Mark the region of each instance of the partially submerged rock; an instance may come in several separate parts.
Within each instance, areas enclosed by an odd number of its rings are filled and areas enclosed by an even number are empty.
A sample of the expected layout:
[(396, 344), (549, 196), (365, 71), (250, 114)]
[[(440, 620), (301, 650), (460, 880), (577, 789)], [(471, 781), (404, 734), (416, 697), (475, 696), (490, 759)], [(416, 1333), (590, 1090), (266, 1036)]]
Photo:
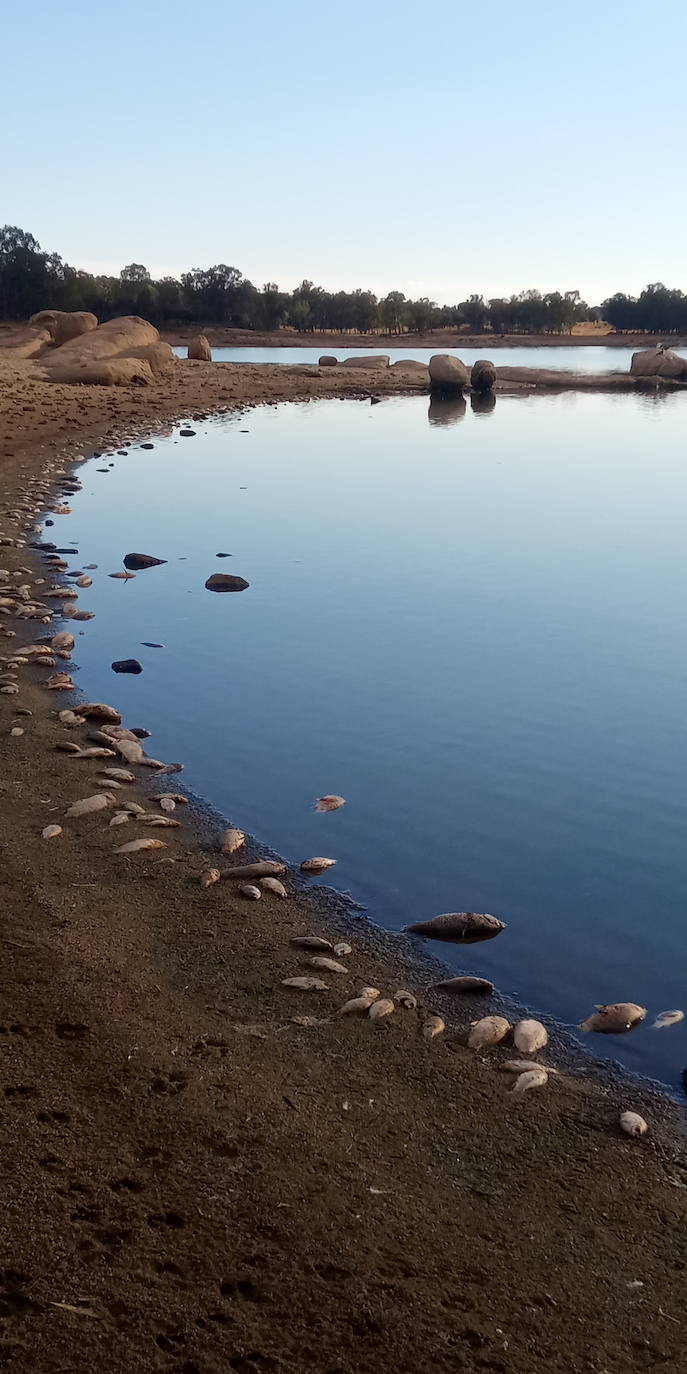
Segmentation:
[(111, 666), (114, 672), (120, 674), (142, 674), (143, 668), (139, 661), (135, 659), (127, 659), (113, 662)]
[(473, 390), (479, 393), (485, 393), (493, 390), (496, 383), (496, 369), (493, 363), (488, 360), (477, 360), (472, 367), (470, 377), (471, 386)]
[(248, 588), (249, 584), (246, 580), (240, 577), (227, 574), (215, 573), (208, 578), (205, 583), (205, 588), (214, 592), (238, 592)]
[(687, 380), (687, 360), (672, 350), (660, 346), (656, 348), (634, 353), (631, 360), (630, 371), (632, 375), (650, 377), (654, 376), (678, 380)]
[(437, 354), (430, 357), (429, 369), (431, 387), (446, 391), (460, 391), (469, 384), (469, 374), (466, 366), (459, 358), (445, 354)]
[(128, 553), (123, 560), (124, 566), (129, 570), (141, 570), (165, 564), (167, 560), (160, 559), (156, 557), (139, 553)]
[(212, 362), (212, 351), (207, 337), (199, 333), (189, 341), (187, 352), (187, 358), (190, 360), (196, 360), (206, 362)]

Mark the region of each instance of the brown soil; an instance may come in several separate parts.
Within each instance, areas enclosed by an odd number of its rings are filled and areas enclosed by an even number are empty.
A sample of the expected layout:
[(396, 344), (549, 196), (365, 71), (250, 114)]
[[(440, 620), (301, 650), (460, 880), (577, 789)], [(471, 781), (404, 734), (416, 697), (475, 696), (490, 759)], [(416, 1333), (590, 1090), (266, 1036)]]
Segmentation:
[[(4, 1206), (0, 1268), (0, 1364), (20, 1374), (231, 1374), (364, 1374), (382, 1369), (495, 1374), (626, 1374), (684, 1370), (687, 1178), (680, 1114), (669, 1102), (627, 1083), (603, 1079), (571, 1060), (559, 1036), (541, 1059), (568, 1066), (561, 1078), (518, 1100), (496, 1065), (509, 1051), (471, 1052), (463, 1032), (486, 1002), (432, 998), (428, 966), (412, 962), (408, 939), (383, 936), (289, 875), (290, 898), (248, 902), (228, 880), (202, 891), (196, 875), (216, 858), (218, 822), (189, 807), (176, 810), (183, 828), (164, 832), (167, 850), (126, 858), (111, 852), (137, 832), (133, 824), (109, 832), (99, 815), (64, 821), (66, 805), (94, 789), (100, 761), (75, 761), (53, 746), (87, 731), (65, 732), (53, 715), (74, 700), (40, 686), (45, 670), (22, 667), (19, 696), (0, 695), (0, 902), (3, 957), (1, 1150)], [(1, 538), (16, 537), (24, 522), (9, 515), (32, 476), (65, 468), (63, 453), (87, 452), (200, 411), (310, 393), (313, 381), (274, 369), (182, 368), (172, 382), (139, 391), (48, 386), (15, 363), (5, 363), (0, 403)], [(420, 1038), (416, 1014), (404, 1011), (383, 1025), (332, 1016), (344, 998), (368, 982), (388, 992), (407, 985), (447, 1019), (447, 1033), (429, 1046)], [(292, 993), (279, 980), (299, 970), (289, 936), (345, 930), (355, 950), (347, 976), (330, 976), (323, 994)], [(619, 1134), (618, 1111), (638, 1108), (652, 1122), (650, 1135), (637, 1142)], [(3, 568), (37, 567), (38, 552), (0, 545)], [(379, 377), (328, 379), (331, 395), (379, 388)], [(176, 790), (180, 780), (140, 771), (147, 791)], [(0, 641), (2, 655), (30, 637), (21, 621), (4, 619), (18, 637)], [(42, 842), (40, 830), (54, 820), (64, 825), (60, 838)], [(311, 1028), (292, 1024), (294, 1014), (325, 1019)]]
[[(438, 353), (446, 349), (481, 348), (488, 357), (491, 350), (507, 347), (560, 348), (593, 346), (635, 348), (656, 346), (657, 336), (643, 333), (609, 334), (598, 331), (588, 334), (575, 333), (571, 335), (471, 334), (455, 330), (438, 330), (423, 334), (364, 334), (329, 332), (300, 333), (290, 328), (261, 333), (253, 331), (204, 325), (186, 326), (181, 325), (164, 328), (161, 332), (163, 338), (173, 346), (186, 344), (201, 330), (213, 347), (286, 347), (321, 348), (322, 352), (354, 348), (378, 351), (390, 348), (424, 349), (431, 348)], [(683, 347), (683, 340), (672, 340), (671, 347)]]

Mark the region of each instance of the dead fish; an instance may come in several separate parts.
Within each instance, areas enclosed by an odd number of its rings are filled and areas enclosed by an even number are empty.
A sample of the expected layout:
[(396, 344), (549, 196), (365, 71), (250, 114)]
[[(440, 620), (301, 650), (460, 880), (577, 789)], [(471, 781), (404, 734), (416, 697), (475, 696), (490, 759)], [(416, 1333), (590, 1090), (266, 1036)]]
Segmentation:
[(88, 575), (83, 575), (78, 578), (75, 583), (76, 587), (81, 588), (87, 588), (92, 586), (92, 580)]
[(11, 683), (0, 687), (0, 693), (7, 695), (14, 695), (19, 693), (19, 687), (15, 684)]
[(417, 1001), (414, 995), (407, 990), (399, 989), (394, 993), (393, 998), (394, 1003), (407, 1009), (414, 1010), (417, 1008)]
[(288, 987), (309, 991), (320, 990), (328, 990), (328, 985), (319, 978), (308, 976), (301, 977), (293, 977), (282, 980), (282, 985)]
[(49, 839), (54, 838), (62, 834), (62, 827), (55, 824), (46, 826), (41, 833), (41, 837), (44, 839)]
[(58, 741), (55, 747), (59, 751), (68, 753), (74, 755), (78, 755), (81, 751), (79, 745), (69, 740), (62, 741)]
[(210, 868), (202, 872), (199, 879), (201, 888), (205, 889), (219, 881), (221, 876), (219, 870), (215, 868)]
[(116, 747), (117, 751), (124, 760), (131, 764), (136, 764), (141, 762), (144, 756), (142, 747), (137, 740), (122, 739), (116, 741)]
[(142, 816), (146, 814), (143, 806), (135, 801), (128, 801), (125, 805), (121, 804), (121, 809), (125, 809), (133, 815)]
[(116, 756), (114, 750), (102, 747), (93, 746), (79, 750), (73, 757), (82, 759), (105, 758), (112, 758)]
[(674, 1010), (660, 1013), (653, 1024), (652, 1028), (657, 1029), (677, 1024), (684, 1020), (684, 1013), (680, 1010)]
[(78, 599), (78, 592), (72, 587), (52, 587), (41, 594), (46, 598), (67, 600), (74, 599)]
[(323, 1024), (327, 1024), (327, 1020), (323, 1021), (322, 1019), (310, 1016), (295, 1016), (290, 1019), (289, 1023), (304, 1028), (312, 1028)]
[(70, 618), (76, 621), (86, 621), (95, 618), (95, 613), (83, 610), (72, 611), (68, 618)]
[(260, 900), (262, 896), (262, 892), (258, 886), (251, 884), (242, 884), (239, 889), (240, 894), (246, 898), (252, 900)]
[(132, 818), (130, 811), (117, 811), (108, 824), (108, 828), (113, 828), (129, 822)]
[(138, 817), (140, 823), (144, 824), (150, 827), (163, 828), (180, 828), (181, 823), (179, 821), (166, 816), (161, 816), (157, 814), (144, 814)]
[(170, 800), (176, 804), (174, 805), (188, 805), (188, 798), (182, 794), (169, 793), (154, 795), (152, 800), (157, 801), (162, 805), (163, 800)]
[(73, 728), (81, 726), (85, 724), (85, 718), (71, 710), (70, 709), (59, 711), (58, 716), (59, 722), (68, 727)]
[(125, 739), (131, 741), (136, 742), (140, 741), (141, 736), (133, 731), (119, 725), (105, 723), (102, 728), (102, 734), (108, 738), (116, 741)]
[(229, 828), (224, 833), (221, 848), (221, 852), (228, 855), (237, 851), (245, 842), (245, 834), (237, 828)]
[(135, 779), (133, 774), (127, 770), (116, 767), (107, 767), (102, 770), (104, 775), (109, 778), (122, 783), (133, 783)]
[(560, 1071), (549, 1066), (538, 1065), (534, 1067), (530, 1060), (508, 1060), (500, 1063), (498, 1067), (501, 1071), (518, 1074), (531, 1071), (533, 1067), (545, 1068), (547, 1073), (552, 1074), (558, 1074)]
[(334, 953), (341, 958), (352, 954), (353, 952), (352, 947), (348, 944), (344, 942), (334, 945)]
[(325, 939), (320, 937), (307, 936), (293, 937), (290, 940), (290, 944), (294, 947), (333, 953), (334, 952), (333, 945)]
[(131, 841), (124, 845), (114, 850), (114, 854), (125, 854), (148, 850), (158, 849), (167, 847), (162, 841), (151, 838), (144, 838)]
[(624, 1033), (645, 1019), (646, 1009), (636, 1004), (625, 1002), (611, 1004), (597, 1004), (595, 1012), (579, 1025), (582, 1030), (600, 1033)]
[(222, 879), (257, 879), (263, 877), (274, 877), (283, 875), (286, 871), (286, 865), (277, 861), (265, 860), (221, 870)]
[(445, 1028), (445, 1022), (439, 1015), (433, 1014), (426, 1018), (423, 1024), (422, 1031), (423, 1038), (427, 1040), (431, 1040), (444, 1032)]
[(164, 796), (159, 798), (160, 809), (168, 813), (172, 813), (176, 808), (176, 802), (172, 797)]
[(525, 1019), (515, 1024), (513, 1036), (516, 1048), (523, 1053), (534, 1053), (545, 1047), (548, 1042), (548, 1033), (543, 1025), (538, 1020)]
[(505, 1018), (498, 1016), (487, 1016), (473, 1023), (468, 1035), (468, 1047), (479, 1049), (499, 1043), (510, 1031), (510, 1024)]
[(382, 999), (373, 1001), (368, 1012), (370, 1019), (379, 1020), (389, 1016), (394, 1013), (395, 1007), (394, 1002), (386, 997)]
[(328, 794), (317, 799), (315, 806), (315, 811), (319, 813), (333, 811), (345, 805), (345, 799), (335, 794)]
[(117, 725), (121, 725), (121, 716), (120, 712), (111, 706), (101, 703), (87, 703), (79, 705), (79, 713), (89, 719), (97, 719)]
[(473, 993), (487, 995), (493, 995), (494, 985), (489, 980), (478, 977), (466, 976), (458, 976), (453, 978), (443, 980), (433, 984), (434, 989), (451, 994)]
[(20, 737), (24, 735), (24, 729), (20, 727), (16, 726), (11, 728), (10, 733), (9, 731), (11, 737)]
[(333, 973), (342, 974), (346, 974), (350, 971), (343, 965), (334, 960), (324, 956), (314, 956), (301, 961), (309, 966)]
[(346, 1015), (361, 1012), (367, 1012), (374, 1001), (381, 996), (380, 990), (370, 987), (364, 987), (357, 996), (347, 1001), (339, 1010), (338, 1015)]
[(543, 1086), (548, 1082), (548, 1075), (547, 1070), (540, 1066), (530, 1068), (518, 1076), (512, 1090), (512, 1094), (517, 1095), (521, 1094), (531, 1089)]
[(51, 675), (47, 680), (46, 687), (51, 690), (74, 690), (75, 686), (71, 677), (68, 673), (63, 672)]
[(625, 1111), (620, 1115), (619, 1122), (620, 1127), (623, 1132), (634, 1138), (638, 1138), (649, 1131), (649, 1126), (645, 1119), (635, 1112), (629, 1111)]
[(127, 571), (120, 571), (107, 575), (113, 579), (126, 580), (130, 580), (135, 577), (134, 573)]
[(114, 799), (111, 794), (103, 793), (98, 793), (91, 796), (81, 799), (74, 803), (68, 809), (65, 814), (68, 816), (78, 817), (107, 809)]
[(259, 886), (265, 890), (269, 891), (281, 898), (286, 898), (288, 894), (286, 888), (278, 879), (271, 877), (264, 877), (259, 880)]
[(453, 942), (471, 943), (493, 938), (505, 928), (505, 924), (490, 914), (463, 912), (442, 914), (428, 921), (418, 922), (405, 927), (406, 932), (414, 933), (430, 938)]
[(305, 860), (300, 865), (301, 872), (302, 871), (318, 874), (324, 872), (331, 867), (335, 865), (337, 861), (330, 858), (314, 857)]

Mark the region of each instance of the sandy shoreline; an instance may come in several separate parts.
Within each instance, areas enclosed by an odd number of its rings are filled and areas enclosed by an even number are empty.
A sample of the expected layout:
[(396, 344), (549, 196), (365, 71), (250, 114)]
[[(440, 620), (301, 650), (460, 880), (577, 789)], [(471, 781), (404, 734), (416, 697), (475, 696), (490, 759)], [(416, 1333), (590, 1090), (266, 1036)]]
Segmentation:
[[(503, 348), (557, 348), (588, 347), (635, 348), (655, 347), (658, 336), (645, 333), (626, 334), (602, 333), (561, 335), (487, 334), (467, 334), (452, 330), (437, 330), (423, 334), (344, 334), (325, 331), (309, 334), (286, 329), (262, 333), (248, 330), (230, 329), (219, 326), (203, 326), (202, 331), (213, 347), (252, 348), (320, 348), (322, 352), (351, 349), (383, 352), (390, 348), (407, 350), (411, 356), (413, 349), (431, 349), (437, 353), (447, 349), (460, 355), (461, 347), (467, 349), (480, 348), (488, 358), (491, 351)], [(172, 326), (161, 330), (162, 337), (173, 346), (183, 346), (199, 333), (201, 326)], [(671, 340), (671, 348), (685, 347), (685, 339)]]
[[(71, 694), (45, 692), (41, 669), (23, 667), (18, 697), (0, 696), (0, 792), (6, 1061), (3, 1157), (6, 1207), (2, 1348), (18, 1371), (165, 1370), (188, 1374), (378, 1371), (381, 1362), (415, 1372), (421, 1347), (428, 1368), (508, 1374), (622, 1374), (655, 1366), (678, 1374), (684, 1349), (687, 1179), (681, 1112), (668, 1100), (620, 1079), (579, 1073), (558, 1037), (541, 1059), (571, 1067), (558, 1082), (518, 1103), (495, 1065), (508, 1050), (477, 1056), (462, 1043), (467, 1022), (488, 1008), (479, 1000), (441, 1001), (429, 993), (433, 952), (354, 920), (342, 900), (287, 877), (293, 897), (249, 903), (227, 881), (201, 891), (196, 874), (217, 860), (218, 819), (200, 807), (183, 808), (181, 830), (164, 832), (164, 856), (113, 857), (114, 845), (139, 834), (130, 825), (109, 833), (97, 817), (60, 822), (67, 804), (92, 790), (100, 761), (73, 761), (53, 747), (66, 734), (52, 713), (73, 703)], [(45, 386), (18, 369), (0, 391), (1, 538), (19, 533), (8, 514), (31, 477), (66, 468), (66, 460), (202, 413), (322, 394), (318, 380), (272, 368), (228, 368), (191, 363), (169, 380), (139, 391)], [(446, 1016), (448, 1033), (428, 1048), (411, 1013), (395, 1015), (386, 1027), (328, 1018), (364, 982), (392, 991), (409, 983), (421, 1002)], [(353, 947), (350, 976), (333, 978), (330, 992), (303, 996), (281, 987), (281, 978), (299, 971), (289, 937), (345, 931)], [(645, 1112), (653, 1132), (639, 1143), (620, 1136), (615, 1121), (623, 1106)], [(143, 778), (125, 797), (194, 785), (191, 775), (162, 779), (142, 769)], [(378, 392), (379, 377), (328, 378), (328, 395)], [(2, 546), (0, 565), (44, 570), (37, 551)], [(0, 655), (33, 637), (21, 621), (9, 622), (18, 637), (0, 641)], [(57, 819), (65, 828), (58, 840), (40, 842), (40, 828)], [(297, 1028), (289, 1018), (307, 1013), (326, 1024)], [(34, 715), (15, 717), (17, 703)]]

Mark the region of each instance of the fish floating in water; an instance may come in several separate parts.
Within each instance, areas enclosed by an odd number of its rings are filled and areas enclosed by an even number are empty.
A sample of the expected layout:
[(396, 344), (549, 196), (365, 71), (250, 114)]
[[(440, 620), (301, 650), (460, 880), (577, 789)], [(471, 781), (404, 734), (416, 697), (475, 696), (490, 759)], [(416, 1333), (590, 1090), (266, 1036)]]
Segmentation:
[(600, 1033), (624, 1033), (645, 1019), (646, 1009), (636, 1004), (625, 1002), (612, 1004), (596, 1004), (595, 1013), (580, 1023), (580, 1028), (584, 1031), (588, 1031)]
[(486, 913), (461, 912), (441, 914), (427, 921), (417, 922), (405, 927), (406, 932), (418, 934), (427, 938), (453, 942), (472, 943), (493, 938), (505, 928), (505, 923)]
[(317, 874), (323, 873), (330, 867), (335, 865), (337, 861), (330, 858), (318, 857), (315, 857), (304, 860), (300, 865), (301, 871)]
[(433, 986), (435, 990), (451, 994), (472, 993), (487, 995), (493, 995), (494, 985), (488, 980), (483, 978), (470, 976), (458, 976), (437, 982)]
[(672, 1010), (661, 1013), (657, 1016), (652, 1028), (656, 1029), (666, 1027), (677, 1024), (684, 1020), (684, 1012), (680, 1010)]
[(315, 811), (319, 813), (333, 811), (345, 805), (345, 799), (335, 794), (328, 794), (317, 799), (315, 806)]

